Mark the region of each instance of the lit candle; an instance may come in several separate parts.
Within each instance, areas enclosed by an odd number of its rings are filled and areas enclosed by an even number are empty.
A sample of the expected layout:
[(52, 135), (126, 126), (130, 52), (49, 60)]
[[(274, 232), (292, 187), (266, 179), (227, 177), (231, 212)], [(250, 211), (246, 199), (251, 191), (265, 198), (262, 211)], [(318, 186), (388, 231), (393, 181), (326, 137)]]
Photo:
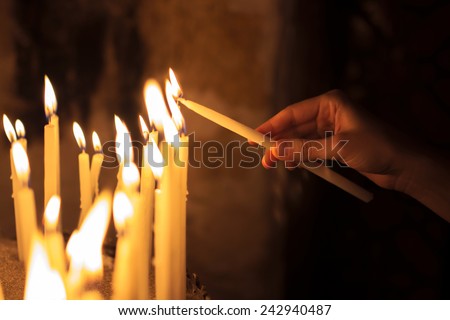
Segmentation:
[(97, 283), (103, 279), (103, 262), (102, 249), (103, 243), (110, 221), (112, 196), (109, 191), (104, 191), (99, 194), (79, 229), (73, 232), (67, 244), (66, 249), (67, 255), (70, 261), (70, 265), (67, 280), (68, 294), (70, 299), (80, 299), (88, 285), (92, 283)]
[(183, 296), (185, 299), (186, 278), (186, 204), (188, 191), (187, 190), (187, 179), (189, 155), (189, 138), (185, 133), (185, 124), (184, 119), (173, 97), (173, 92), (180, 89), (172, 70), (170, 68), (169, 73), (171, 76), (171, 82), (167, 81), (165, 90), (166, 96), (173, 120), (179, 132), (179, 146), (175, 145), (177, 163), (176, 167), (179, 172), (178, 174), (181, 181), (179, 182), (181, 190), (180, 193), (180, 209), (178, 227), (179, 225), (179, 243), (180, 251), (179, 258), (180, 260), (177, 265), (179, 269), (176, 275), (180, 277), (181, 284), (176, 287), (181, 290), (177, 296)]
[(114, 265), (113, 280), (112, 284), (113, 290), (113, 299), (121, 300), (128, 299), (132, 299), (137, 290), (134, 287), (134, 281), (130, 281), (132, 274), (131, 270), (133, 270), (132, 266), (134, 258), (130, 236), (130, 224), (133, 213), (133, 206), (126, 193), (119, 191), (114, 195), (113, 210), (114, 224), (117, 231), (117, 236), (116, 251)]
[(58, 229), (58, 223), (60, 215), (60, 210), (61, 200), (59, 196), (55, 195), (50, 198), (50, 199), (44, 212), (44, 229), (45, 233), (44, 237), (44, 241), (48, 254), (49, 261), (52, 268), (59, 272), (60, 276), (64, 278), (66, 273), (66, 264), (64, 252), (64, 241), (63, 237), (61, 233)]
[(17, 193), (19, 186), (17, 175), (15, 169), (13, 158), (12, 149), (12, 145), (17, 142), (16, 133), (13, 126), (8, 117), (4, 113), (3, 118), (3, 123), (4, 129), (9, 141), (11, 142), (10, 155), (10, 159), (11, 175), (10, 177), (12, 181), (12, 196), (14, 204), (15, 222), (16, 230), (16, 234), (19, 260), (24, 262), (23, 249), (23, 244), (22, 246), (23, 237), (21, 233), (20, 223), (19, 219), (20, 217), (18, 213), (17, 204)]
[(92, 192), (91, 193), (93, 199), (98, 195), (99, 189), (99, 177), (104, 157), (102, 150), (102, 146), (99, 138), (97, 133), (94, 131), (92, 134), (92, 140), (95, 153), (92, 159), (90, 174), (91, 172), (91, 188)]
[[(159, 116), (159, 122), (155, 123), (164, 130), (165, 141), (161, 143), (164, 159), (164, 166), (161, 177), (159, 180), (159, 187), (155, 194), (155, 280), (156, 298), (165, 300), (170, 299), (184, 299), (186, 288), (181, 280), (180, 267), (182, 252), (180, 237), (181, 221), (181, 199), (186, 199), (181, 194), (182, 192), (180, 171), (175, 162), (175, 156), (176, 148), (173, 141), (179, 141), (178, 132), (172, 120), (169, 116), (160, 87), (155, 81), (148, 81), (149, 87), (145, 90), (148, 95), (147, 101), (152, 103), (147, 103), (147, 107), (149, 114), (153, 112)], [(183, 273), (185, 276), (185, 269)]]
[[(49, 122), (44, 129), (44, 204), (46, 205), (50, 198), (54, 195), (60, 195), (60, 157), (59, 134), (59, 119), (56, 113), (57, 109), (57, 103), (56, 96), (49, 78), (45, 75), (45, 110), (46, 116)], [(61, 225), (61, 218), (60, 220), (59, 228)]]
[(73, 126), (73, 132), (78, 145), (81, 151), (78, 157), (79, 165), (79, 172), (80, 194), (81, 211), (78, 225), (80, 226), (84, 219), (92, 203), (92, 194), (91, 183), (90, 164), (89, 155), (85, 151), (86, 143), (84, 135), (82, 130), (78, 123), (74, 121)]
[[(142, 237), (142, 261), (140, 274), (147, 275), (149, 274), (151, 259), (152, 238), (153, 224), (155, 181), (150, 165), (151, 158), (149, 159), (153, 141), (149, 141), (150, 137), (150, 133), (143, 118), (139, 116), (142, 134), (144, 137), (146, 143), (143, 147), (142, 154), (141, 182), (140, 189), (140, 198), (141, 204), (140, 209), (141, 219), (141, 223), (138, 227), (140, 228), (140, 233)], [(143, 297), (148, 295), (148, 282), (146, 286), (141, 286), (142, 291), (139, 295)]]
[(17, 134), (18, 142), (21, 143), (25, 150), (27, 150), (27, 141), (25, 135), (26, 132), (25, 129), (24, 125), (20, 119), (16, 119), (15, 124), (15, 129)]
[(127, 127), (123, 121), (116, 115), (114, 117), (115, 121), (116, 135), (116, 153), (117, 159), (119, 163), (119, 168), (117, 176), (117, 189), (121, 188), (123, 184), (122, 177), (122, 171), (124, 166), (129, 166), (133, 161), (134, 155), (132, 147), (131, 136)]
[(27, 269), (26, 281), (24, 299), (27, 300), (62, 300), (66, 299), (66, 292), (63, 280), (58, 272), (51, 268), (48, 257), (40, 231), (34, 234), (30, 259), (30, 263)]
[(29, 257), (32, 238), (37, 229), (36, 219), (35, 198), (33, 190), (28, 186), (30, 171), (28, 157), (23, 147), (20, 143), (13, 143), (12, 150), (14, 164), (17, 175), (19, 187), (17, 194), (17, 212), (19, 217), (18, 220), (20, 231), (19, 233), (22, 235), (22, 251), (26, 266), (28, 266)]
[[(259, 132), (245, 125), (218, 112), (192, 101), (182, 98), (181, 88), (178, 93), (174, 95), (178, 102), (191, 110), (204, 117), (229, 130), (234, 132), (239, 135), (266, 148), (273, 147), (273, 143), (267, 140), (266, 136)], [(302, 164), (301, 167), (320, 177), (365, 202), (370, 202), (373, 198), (373, 194), (328, 168), (324, 166), (313, 168)]]

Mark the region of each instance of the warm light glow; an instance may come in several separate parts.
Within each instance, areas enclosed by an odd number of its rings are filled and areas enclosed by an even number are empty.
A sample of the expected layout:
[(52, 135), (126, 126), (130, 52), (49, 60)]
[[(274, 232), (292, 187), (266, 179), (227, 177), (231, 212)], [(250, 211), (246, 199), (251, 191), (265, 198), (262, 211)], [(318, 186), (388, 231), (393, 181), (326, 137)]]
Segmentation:
[(42, 236), (33, 236), (33, 243), (31, 253), (29, 266), (27, 272), (24, 299), (29, 300), (37, 299), (44, 300), (62, 300), (66, 299), (66, 293), (63, 281), (58, 272), (50, 267), (48, 256), (43, 243)]
[(24, 125), (21, 120), (17, 119), (15, 122), (15, 127), (17, 134), (18, 138), (24, 138), (26, 133)]
[(19, 143), (14, 143), (12, 146), (13, 159), (15, 168), (17, 173), (17, 176), (19, 180), (23, 185), (27, 185), (28, 183), (29, 178), (30, 170), (29, 162), (27, 154), (23, 146)]
[(92, 136), (92, 141), (94, 150), (96, 153), (100, 153), (102, 151), (102, 147), (100, 139), (98, 135), (95, 131), (93, 131)]
[(165, 89), (166, 99), (168, 103), (172, 116), (172, 120), (173, 120), (179, 132), (184, 132), (184, 119), (178, 106), (171, 92), (172, 92), (172, 88), (171, 84), (168, 79), (167, 81), (166, 79), (166, 85)]
[(116, 152), (118, 161), (122, 164), (125, 165), (133, 162), (134, 155), (132, 145), (131, 136), (127, 127), (123, 121), (116, 115), (115, 116), (116, 138)]
[(145, 122), (145, 121), (141, 115), (139, 115), (140, 127), (143, 138), (144, 136), (145, 141), (148, 141), (149, 135), (149, 130)]
[(101, 279), (103, 272), (103, 266), (102, 247), (109, 223), (111, 214), (111, 200), (112, 196), (109, 191), (103, 191), (98, 197), (89, 211), (79, 230), (73, 232), (66, 247), (66, 251), (69, 258), (72, 270), (81, 269), (86, 271), (88, 275), (97, 279)]
[(133, 189), (137, 188), (139, 184), (140, 180), (140, 176), (139, 171), (135, 163), (130, 163), (130, 164), (123, 167), (122, 172), (122, 179), (125, 187)]
[(45, 232), (53, 232), (57, 230), (58, 220), (59, 222), (60, 210), (61, 200), (59, 196), (55, 195), (54, 195), (49, 200), (45, 209), (44, 216), (44, 222)]
[(125, 231), (125, 225), (127, 221), (133, 214), (133, 206), (131, 202), (126, 193), (120, 191), (115, 193), (113, 204), (113, 210), (114, 224), (116, 229), (119, 233)]
[(171, 87), (171, 93), (173, 97), (178, 98), (182, 96), (183, 94), (182, 90), (176, 77), (172, 69), (170, 67), (169, 69), (169, 76)]
[(169, 116), (161, 89), (157, 81), (153, 79), (149, 79), (145, 84), (144, 90), (144, 94), (149, 120), (150, 123), (155, 125), (156, 129), (162, 132), (163, 126), (164, 118)]
[(8, 139), (11, 143), (17, 140), (17, 138), (15, 130), (11, 122), (8, 117), (4, 114), (3, 117), (3, 124), (5, 132), (8, 138)]
[(45, 75), (44, 79), (45, 81), (45, 87), (44, 91), (45, 103), (44, 101), (45, 107), (45, 113), (47, 117), (48, 118), (49, 118), (54, 114), (56, 113), (57, 107), (57, 102), (55, 93), (52, 85), (48, 77)]
[(80, 149), (83, 151), (84, 151), (86, 146), (86, 142), (84, 134), (80, 126), (77, 122), (74, 122), (73, 125), (73, 130), (74, 136)]
[(150, 166), (153, 173), (156, 179), (160, 179), (163, 173), (163, 158), (162, 154), (153, 138), (149, 141), (149, 148)]

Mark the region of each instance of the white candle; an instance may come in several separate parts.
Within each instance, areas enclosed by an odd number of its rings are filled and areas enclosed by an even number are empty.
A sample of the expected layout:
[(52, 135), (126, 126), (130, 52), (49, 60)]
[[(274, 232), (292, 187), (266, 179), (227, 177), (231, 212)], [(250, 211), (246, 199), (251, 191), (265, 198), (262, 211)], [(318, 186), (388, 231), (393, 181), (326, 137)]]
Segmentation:
[(82, 130), (78, 123), (74, 121), (73, 125), (73, 129), (74, 135), (81, 152), (78, 157), (79, 165), (79, 173), (80, 193), (80, 197), (81, 211), (78, 225), (80, 226), (84, 219), (92, 203), (92, 194), (91, 183), (90, 164), (89, 155), (85, 151), (86, 143), (84, 135)]
[(20, 232), (22, 236), (22, 251), (26, 266), (28, 265), (32, 238), (37, 229), (36, 218), (35, 199), (33, 190), (29, 188), (28, 184), (30, 171), (28, 159), (26, 152), (20, 143), (13, 144), (12, 149), (14, 164), (20, 186), (20, 188), (17, 193), (17, 209), (19, 217), (18, 221), (20, 225)]
[(49, 200), (46, 208), (44, 212), (44, 229), (45, 233), (44, 238), (44, 242), (48, 255), (50, 266), (54, 269), (60, 274), (62, 278), (65, 278), (66, 272), (66, 264), (64, 252), (64, 240), (62, 234), (58, 230), (58, 223), (60, 215), (60, 210), (61, 200), (59, 196), (55, 195)]
[(102, 150), (102, 146), (99, 138), (97, 133), (94, 131), (92, 135), (92, 140), (94, 148), (95, 153), (92, 159), (90, 174), (91, 172), (91, 190), (92, 190), (91, 194), (92, 198), (96, 197), (98, 195), (99, 189), (99, 177), (104, 157)]
[(121, 300), (126, 299), (132, 299), (136, 293), (135, 282), (131, 281), (133, 267), (130, 265), (134, 264), (133, 257), (132, 243), (131, 242), (129, 225), (133, 214), (133, 205), (125, 192), (117, 191), (114, 197), (113, 210), (114, 222), (117, 232), (116, 254), (115, 254), (113, 278), (112, 286), (113, 290), (113, 299)]
[(18, 178), (16, 173), (13, 159), (12, 148), (12, 144), (17, 143), (17, 138), (16, 133), (13, 126), (8, 117), (4, 113), (3, 118), (3, 123), (4, 129), (9, 141), (11, 142), (10, 156), (10, 160), (11, 176), (10, 176), (12, 183), (12, 196), (14, 204), (15, 222), (18, 251), (19, 260), (24, 261), (22, 239), (23, 237), (21, 233), (21, 227), (20, 229), (21, 224), (19, 220), (20, 216), (19, 217), (17, 206), (18, 206), (17, 201), (17, 192), (19, 188)]
[(45, 112), (49, 122), (44, 129), (44, 204), (46, 204), (53, 195), (60, 195), (60, 157), (59, 134), (59, 119), (56, 114), (57, 106), (57, 100), (51, 83), (48, 77), (45, 75)]
[[(177, 98), (178, 102), (202, 116), (234, 132), (239, 135), (259, 144), (264, 147), (269, 148), (273, 145), (263, 134), (249, 127), (213, 110), (199, 104), (183, 98)], [(302, 165), (301, 167), (322, 178), (367, 203), (373, 199), (373, 194), (342, 176), (333, 171), (329, 168), (322, 166), (316, 168), (312, 168)]]
[(185, 274), (185, 268), (182, 276), (180, 273), (183, 256), (185, 256), (181, 243), (182, 213), (182, 205), (185, 201), (185, 196), (182, 196), (181, 177), (181, 172), (175, 162), (175, 154), (178, 147), (173, 144), (179, 141), (179, 136), (178, 131), (168, 113), (166, 105), (160, 88), (157, 82), (153, 80), (148, 80), (144, 89), (145, 99), (150, 121), (155, 123), (156, 127), (164, 131), (165, 141), (161, 143), (165, 165), (162, 171), (162, 176), (159, 180), (159, 187), (155, 194), (155, 273), (156, 299), (184, 299), (186, 290), (185, 283), (182, 279)]
[[(151, 260), (152, 238), (154, 211), (155, 178), (150, 166), (152, 146), (153, 142), (149, 142), (150, 134), (145, 122), (141, 116), (139, 116), (142, 134), (146, 142), (147, 143), (143, 146), (142, 155), (141, 175), (140, 198), (141, 206), (140, 208), (141, 222), (139, 226), (142, 245), (142, 260), (140, 274), (147, 275), (149, 274)], [(140, 287), (141, 291), (139, 295), (143, 297), (148, 296), (148, 282), (145, 281), (146, 285)]]

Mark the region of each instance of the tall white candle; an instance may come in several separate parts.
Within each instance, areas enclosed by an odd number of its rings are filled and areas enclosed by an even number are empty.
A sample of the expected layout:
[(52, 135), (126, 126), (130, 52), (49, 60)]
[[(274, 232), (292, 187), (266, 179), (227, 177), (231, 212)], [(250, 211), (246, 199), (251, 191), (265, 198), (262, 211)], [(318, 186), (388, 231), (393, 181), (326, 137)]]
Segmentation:
[(23, 236), (21, 233), (21, 224), (19, 220), (20, 218), (17, 207), (18, 207), (17, 200), (17, 192), (19, 188), (19, 184), (14, 164), (12, 150), (12, 145), (17, 142), (17, 138), (16, 133), (13, 126), (8, 117), (4, 113), (3, 118), (3, 123), (4, 129), (9, 141), (11, 142), (10, 156), (10, 160), (11, 176), (10, 176), (12, 183), (12, 196), (14, 204), (15, 222), (18, 251), (19, 260), (24, 262), (23, 249)]
[(54, 90), (49, 78), (45, 75), (45, 112), (49, 122), (44, 129), (44, 204), (46, 204), (53, 195), (60, 195), (60, 157), (59, 134), (59, 119), (56, 113), (57, 109), (57, 102)]
[(78, 145), (81, 151), (78, 157), (79, 165), (79, 175), (80, 193), (80, 197), (81, 211), (78, 225), (80, 226), (84, 219), (92, 203), (92, 194), (91, 183), (90, 164), (89, 155), (85, 151), (86, 143), (83, 131), (77, 122), (73, 122), (73, 132)]
[(92, 192), (91, 193), (93, 198), (97, 196), (99, 191), (99, 177), (104, 157), (102, 150), (102, 146), (99, 138), (97, 133), (94, 131), (92, 135), (92, 140), (95, 153), (92, 159), (90, 174), (91, 172), (91, 188)]
[[(273, 147), (273, 143), (267, 139), (267, 137), (261, 133), (243, 124), (220, 113), (197, 103), (183, 98), (181, 98), (181, 88), (176, 96), (177, 101), (189, 109), (204, 117), (229, 130), (234, 132), (239, 135), (266, 148)], [(320, 177), (365, 202), (370, 202), (373, 198), (373, 194), (333, 171), (330, 168), (322, 166), (318, 168), (313, 168), (302, 165), (301, 167)]]
[(61, 200), (59, 196), (55, 195), (49, 200), (46, 208), (44, 212), (44, 243), (48, 253), (49, 262), (51, 267), (57, 271), (58, 271), (62, 278), (65, 278), (66, 272), (66, 264), (64, 252), (64, 240), (62, 234), (58, 229), (58, 223), (60, 215), (60, 210)]
[(13, 144), (12, 149), (14, 164), (20, 186), (20, 188), (17, 193), (17, 209), (19, 217), (18, 221), (20, 225), (20, 232), (22, 235), (22, 250), (26, 266), (28, 265), (32, 238), (37, 229), (36, 218), (36, 213), (34, 192), (28, 185), (30, 170), (28, 159), (26, 152), (20, 143)]

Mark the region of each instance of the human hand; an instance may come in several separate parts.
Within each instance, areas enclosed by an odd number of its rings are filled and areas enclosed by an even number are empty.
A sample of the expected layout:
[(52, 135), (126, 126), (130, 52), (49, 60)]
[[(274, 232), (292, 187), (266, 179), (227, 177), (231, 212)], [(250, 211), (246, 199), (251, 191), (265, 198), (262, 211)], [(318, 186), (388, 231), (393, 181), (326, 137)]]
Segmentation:
[[(301, 163), (306, 165), (313, 161), (322, 161), (326, 159), (334, 159), (353, 168), (370, 179), (381, 187), (403, 191), (408, 183), (411, 147), (406, 147), (407, 141), (393, 130), (378, 122), (367, 114), (355, 107), (340, 91), (335, 90), (327, 93), (292, 105), (286, 108), (257, 128), (261, 133), (270, 134), (272, 139), (276, 140), (276, 145), (266, 152), (262, 162), (265, 168), (275, 167), (277, 160), (283, 161), (287, 168), (294, 168)], [(330, 131), (334, 134), (330, 137), (326, 137), (326, 133)]]

